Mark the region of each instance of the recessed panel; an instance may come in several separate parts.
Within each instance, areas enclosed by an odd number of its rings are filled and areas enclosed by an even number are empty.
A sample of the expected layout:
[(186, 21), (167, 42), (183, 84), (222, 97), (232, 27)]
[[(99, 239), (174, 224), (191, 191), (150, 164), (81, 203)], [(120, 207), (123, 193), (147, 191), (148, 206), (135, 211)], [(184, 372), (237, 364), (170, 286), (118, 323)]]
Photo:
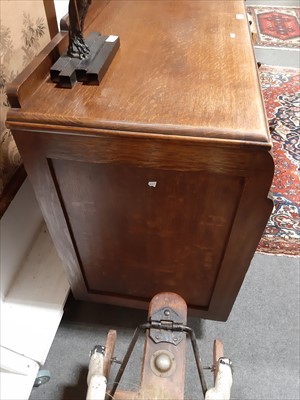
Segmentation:
[(62, 160), (51, 160), (53, 175), (72, 233), (85, 280), (89, 291), (95, 293), (104, 293), (148, 300), (158, 292), (171, 291), (179, 294), (191, 305), (198, 307), (208, 307), (227, 242), (243, 186), (242, 178), (201, 172), (185, 172), (133, 167), (127, 165), (95, 164)]

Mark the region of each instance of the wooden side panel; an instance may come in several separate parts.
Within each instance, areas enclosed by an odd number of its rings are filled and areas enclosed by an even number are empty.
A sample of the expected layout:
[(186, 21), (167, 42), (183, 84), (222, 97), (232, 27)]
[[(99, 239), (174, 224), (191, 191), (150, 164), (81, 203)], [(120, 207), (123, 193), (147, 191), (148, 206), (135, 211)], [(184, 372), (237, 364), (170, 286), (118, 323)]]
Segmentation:
[(181, 295), (190, 305), (208, 307), (225, 248), (243, 187), (243, 179), (214, 174), (160, 170), (151, 168), (130, 167), (126, 165), (94, 164), (61, 160), (52, 160), (53, 175), (67, 214), (81, 261), (88, 290), (93, 293), (107, 293), (137, 297), (149, 302), (156, 293), (163, 291), (172, 291)]
[[(145, 308), (156, 291), (177, 291), (188, 301), (189, 307), (203, 317), (223, 320), (227, 318), (240, 288), (272, 208), (268, 195), (274, 168), (270, 150), (271, 146), (246, 18), (244, 0), (196, 1), (102, 1), (92, 3), (85, 34), (95, 31), (121, 36), (121, 47), (100, 86), (75, 85), (72, 90), (62, 90), (48, 80), (50, 67), (67, 45), (67, 33), (58, 33), (40, 55), (8, 88), (9, 101), (14, 108), (9, 112), (7, 125), (11, 128), (52, 237), (65, 266), (73, 292), (77, 298)], [(220, 21), (218, 30), (212, 28), (216, 20)]]
[(272, 205), (267, 196), (273, 172), (272, 157), (267, 153), (218, 145), (165, 140), (132, 139), (123, 137), (87, 136), (46, 132), (14, 131), (16, 140), (54, 241), (66, 268), (73, 292), (79, 298), (129, 306), (146, 308), (151, 297), (158, 292), (168, 290), (179, 293), (188, 303), (190, 310), (194, 310), (201, 316), (214, 319), (227, 319), (269, 215)]
[(22, 158), (29, 179), (32, 185), (37, 199), (54, 244), (63, 264), (71, 288), (75, 296), (78, 296), (86, 291), (85, 285), (79, 265), (76, 250), (73, 245), (67, 218), (61, 206), (60, 200), (54, 184), (48, 164), (43, 152), (42, 146), (34, 149), (31, 139), (34, 143), (34, 135), (26, 134), (15, 131), (13, 134), (20, 152), (22, 152)]

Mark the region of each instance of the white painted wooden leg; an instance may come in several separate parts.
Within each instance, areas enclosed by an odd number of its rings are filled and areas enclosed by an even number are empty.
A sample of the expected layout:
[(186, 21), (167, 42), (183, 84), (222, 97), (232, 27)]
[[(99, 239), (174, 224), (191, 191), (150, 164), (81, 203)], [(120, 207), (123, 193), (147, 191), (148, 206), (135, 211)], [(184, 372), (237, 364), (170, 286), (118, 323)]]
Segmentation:
[(215, 382), (215, 386), (207, 391), (205, 396), (205, 400), (230, 400), (230, 395), (233, 378), (232, 380), (232, 369), (230, 359), (223, 357), (219, 359), (218, 367), (218, 371)]
[(106, 378), (103, 376), (97, 375), (93, 375), (90, 380), (89, 386), (88, 387), (87, 400), (104, 400), (106, 392), (107, 382)]
[(88, 376), (87, 378), (88, 390), (86, 400), (104, 400), (105, 398), (107, 384), (107, 380), (104, 374), (104, 354), (105, 348), (101, 346), (96, 346), (92, 352), (90, 359)]

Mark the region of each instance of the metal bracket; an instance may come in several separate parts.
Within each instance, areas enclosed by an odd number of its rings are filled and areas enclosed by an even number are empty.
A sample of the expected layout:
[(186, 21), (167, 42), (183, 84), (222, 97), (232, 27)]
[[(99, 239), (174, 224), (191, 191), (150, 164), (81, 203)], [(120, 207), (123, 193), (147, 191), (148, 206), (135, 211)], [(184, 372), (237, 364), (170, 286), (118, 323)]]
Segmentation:
[(150, 316), (150, 329), (149, 336), (156, 344), (163, 342), (172, 344), (176, 346), (185, 338), (184, 329), (182, 318), (175, 310), (170, 307), (164, 307), (157, 311)]
[(233, 364), (231, 360), (229, 358), (225, 357), (221, 357), (221, 359), (220, 357), (218, 361), (221, 365), (222, 364), (229, 366), (231, 369), (232, 374), (233, 372)]
[(105, 346), (99, 345), (95, 345), (93, 349), (90, 352), (90, 357), (96, 353), (99, 353), (103, 355), (104, 357), (105, 353), (105, 349), (106, 350)]
[(122, 361), (118, 360), (117, 357), (113, 357), (112, 359), (111, 357), (111, 363), (115, 363), (121, 365), (122, 363)]

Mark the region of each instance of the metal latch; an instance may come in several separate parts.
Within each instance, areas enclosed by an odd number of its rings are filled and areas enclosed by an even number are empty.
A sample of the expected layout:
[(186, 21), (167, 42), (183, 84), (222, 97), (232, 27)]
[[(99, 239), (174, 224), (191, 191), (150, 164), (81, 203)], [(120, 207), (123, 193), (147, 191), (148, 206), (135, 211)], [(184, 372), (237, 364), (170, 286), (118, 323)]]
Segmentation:
[(156, 344), (163, 342), (172, 344), (176, 346), (184, 339), (185, 339), (186, 335), (183, 331), (184, 331), (183, 318), (174, 310), (170, 307), (164, 307), (157, 311), (150, 316), (150, 329), (149, 336)]

